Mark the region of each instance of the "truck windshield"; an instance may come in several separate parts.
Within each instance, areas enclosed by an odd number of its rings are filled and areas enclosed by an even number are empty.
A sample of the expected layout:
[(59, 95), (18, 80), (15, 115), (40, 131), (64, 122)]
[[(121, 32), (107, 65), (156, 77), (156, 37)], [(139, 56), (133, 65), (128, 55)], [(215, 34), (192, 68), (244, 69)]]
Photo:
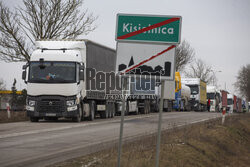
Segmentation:
[(207, 99), (215, 99), (215, 93), (207, 93)]
[(30, 63), (29, 76), (29, 82), (34, 83), (75, 83), (76, 81), (76, 63), (72, 62), (41, 62), (43, 63), (37, 62), (32, 62)]
[(233, 103), (233, 99), (227, 99), (227, 105), (232, 105)]
[(199, 93), (199, 89), (198, 85), (187, 85), (189, 86), (191, 90), (191, 94), (194, 95), (198, 94)]

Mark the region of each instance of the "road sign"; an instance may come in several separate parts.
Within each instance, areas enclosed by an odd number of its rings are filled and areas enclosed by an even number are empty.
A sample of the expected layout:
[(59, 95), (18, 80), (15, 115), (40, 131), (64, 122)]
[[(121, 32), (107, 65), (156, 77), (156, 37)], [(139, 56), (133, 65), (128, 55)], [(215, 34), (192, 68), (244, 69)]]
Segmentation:
[(175, 45), (157, 44), (141, 43), (137, 43), (117, 42), (117, 58), (116, 65), (117, 63), (116, 72), (122, 75), (148, 75), (160, 77), (161, 79), (168, 80), (174, 80), (175, 64)]
[(175, 44), (180, 43), (181, 20), (181, 16), (169, 16), (159, 15), (161, 16), (155, 15), (140, 15), (122, 14), (118, 14), (117, 16), (116, 35), (116, 40), (119, 41), (128, 41), (139, 42), (162, 43), (168, 43)]

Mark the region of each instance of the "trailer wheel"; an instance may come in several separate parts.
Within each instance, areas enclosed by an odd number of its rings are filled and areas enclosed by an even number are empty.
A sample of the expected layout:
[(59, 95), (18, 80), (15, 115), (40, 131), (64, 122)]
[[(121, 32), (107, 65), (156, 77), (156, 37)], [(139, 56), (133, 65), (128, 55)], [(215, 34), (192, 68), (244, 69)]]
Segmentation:
[(150, 112), (150, 101), (148, 100), (147, 99), (144, 103), (144, 114), (149, 114)]
[(111, 118), (113, 118), (115, 115), (115, 103), (112, 103)]
[(39, 120), (39, 118), (37, 117), (30, 117), (30, 121), (33, 122), (38, 122)]
[(88, 121), (93, 121), (95, 118), (95, 102), (93, 101), (91, 101), (89, 105), (90, 105), (90, 114), (88, 119), (90, 120)]

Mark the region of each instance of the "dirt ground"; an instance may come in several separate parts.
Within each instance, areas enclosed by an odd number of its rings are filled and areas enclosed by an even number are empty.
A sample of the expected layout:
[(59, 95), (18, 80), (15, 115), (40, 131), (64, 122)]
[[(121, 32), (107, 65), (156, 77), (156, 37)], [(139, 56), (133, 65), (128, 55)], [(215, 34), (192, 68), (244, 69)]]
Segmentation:
[[(160, 159), (160, 166), (163, 167), (220, 167), (220, 166), (227, 167), (247, 167), (250, 163), (250, 113), (226, 117), (225, 125), (221, 125), (221, 119), (213, 120), (207, 122), (190, 125), (178, 128), (173, 125), (173, 129), (162, 132)], [(152, 136), (144, 137), (139, 140), (132, 143), (123, 144), (123, 149), (121, 163), (121, 167), (155, 167), (156, 136), (154, 135)], [(107, 150), (81, 157), (73, 159), (50, 166), (52, 167), (115, 167), (117, 164), (117, 145), (115, 147)]]
[(28, 119), (27, 115), (26, 117), (26, 112), (24, 111), (11, 111), (10, 113), (11, 117), (9, 119), (8, 116), (7, 111), (0, 111), (0, 123), (16, 122), (23, 121), (27, 121)]

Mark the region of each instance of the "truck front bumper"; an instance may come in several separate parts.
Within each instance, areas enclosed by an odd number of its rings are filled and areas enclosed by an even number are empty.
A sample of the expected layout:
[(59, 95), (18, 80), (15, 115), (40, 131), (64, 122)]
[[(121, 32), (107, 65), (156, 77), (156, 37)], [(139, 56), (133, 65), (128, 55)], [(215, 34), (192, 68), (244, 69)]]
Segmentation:
[(67, 118), (72, 117), (76, 117), (79, 113), (79, 111), (77, 110), (68, 112), (56, 113), (48, 113), (50, 112), (46, 113), (42, 113), (34, 111), (31, 111), (27, 110), (27, 116), (30, 117), (58, 117), (56, 118), (63, 117)]
[(26, 107), (28, 117), (41, 117), (39, 118), (46, 117), (75, 117), (79, 115), (79, 108), (77, 104), (73, 104), (72, 106), (67, 106), (66, 102), (75, 100), (75, 97), (52, 96), (40, 96), (36, 97), (28, 96), (28, 101), (33, 101), (33, 106), (29, 106), (29, 102)]

